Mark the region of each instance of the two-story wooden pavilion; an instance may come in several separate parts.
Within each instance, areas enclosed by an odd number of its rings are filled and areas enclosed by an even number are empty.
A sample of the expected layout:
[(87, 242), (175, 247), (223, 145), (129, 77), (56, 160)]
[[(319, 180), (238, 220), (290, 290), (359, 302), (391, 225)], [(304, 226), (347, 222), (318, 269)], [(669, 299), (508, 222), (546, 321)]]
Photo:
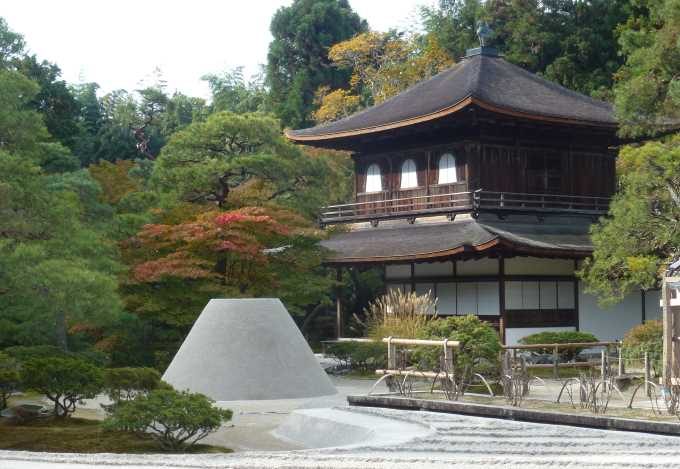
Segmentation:
[(351, 151), (356, 165), (356, 195), (353, 203), (326, 207), (321, 216), (322, 225), (348, 224), (350, 230), (332, 235), (324, 244), (333, 253), (328, 263), (339, 268), (358, 266), (384, 266), (386, 287), (433, 293), (438, 299), (438, 315), (476, 314), (497, 325), (506, 343), (513, 343), (522, 337), (542, 329), (577, 329), (592, 332), (602, 340), (619, 338), (632, 326), (659, 315), (658, 292), (640, 292), (611, 309), (601, 310), (593, 296), (586, 293), (574, 273), (582, 259), (592, 254), (589, 226), (607, 211), (609, 199), (615, 191), (616, 121), (610, 105), (559, 86), (507, 62), (489, 47), (474, 49), (455, 66), (382, 103), (338, 121), (308, 129), (287, 132), (288, 138), (301, 144)]

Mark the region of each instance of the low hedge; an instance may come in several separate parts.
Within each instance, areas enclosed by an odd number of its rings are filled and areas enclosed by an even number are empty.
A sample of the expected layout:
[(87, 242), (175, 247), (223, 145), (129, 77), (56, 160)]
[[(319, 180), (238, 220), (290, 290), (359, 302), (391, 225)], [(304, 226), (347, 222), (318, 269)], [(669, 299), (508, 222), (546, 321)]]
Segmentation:
[(326, 349), (326, 354), (340, 362), (340, 364), (354, 370), (367, 372), (386, 367), (387, 360), (387, 349), (386, 344), (379, 342), (336, 342), (328, 345)]
[[(596, 342), (599, 340), (592, 334), (587, 332), (575, 331), (545, 331), (538, 333), (529, 335), (519, 340), (520, 344), (528, 345), (545, 344), (560, 344), (571, 343)], [(586, 347), (576, 347), (578, 348), (560, 349), (559, 354), (561, 359), (565, 361), (571, 361)], [(536, 352), (550, 354), (554, 353), (552, 349), (547, 348), (545, 349), (535, 349)]]

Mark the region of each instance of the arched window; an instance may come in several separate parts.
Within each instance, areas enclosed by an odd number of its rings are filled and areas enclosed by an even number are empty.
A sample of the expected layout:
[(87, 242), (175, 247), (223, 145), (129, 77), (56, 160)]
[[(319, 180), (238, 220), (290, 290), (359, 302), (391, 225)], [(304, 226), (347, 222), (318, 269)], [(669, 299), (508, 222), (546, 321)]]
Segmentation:
[(441, 156), (439, 161), (438, 180), (438, 184), (446, 184), (458, 182), (456, 168), (456, 161), (454, 156), (450, 153), (446, 153)]
[(418, 186), (417, 175), (417, 171), (415, 162), (411, 159), (407, 159), (402, 163), (401, 172), (401, 181), (400, 188), (403, 189), (414, 188)]
[(378, 192), (382, 191), (382, 180), (380, 166), (377, 164), (371, 164), (367, 169), (366, 183), (365, 192)]

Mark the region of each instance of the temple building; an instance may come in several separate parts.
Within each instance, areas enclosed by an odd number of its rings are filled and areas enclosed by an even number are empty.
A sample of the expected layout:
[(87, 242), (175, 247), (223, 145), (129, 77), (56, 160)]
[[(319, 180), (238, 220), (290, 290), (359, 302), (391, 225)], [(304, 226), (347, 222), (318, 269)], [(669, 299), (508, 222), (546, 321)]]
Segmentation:
[[(581, 330), (594, 333), (600, 340), (619, 339), (634, 325), (660, 316), (659, 291), (640, 291), (611, 308), (603, 309), (575, 275), (581, 261), (592, 253), (589, 227), (607, 212), (609, 201), (615, 190), (615, 158), (618, 150), (617, 123), (610, 105), (564, 88), (507, 62), (491, 47), (472, 49), (458, 64), (384, 102), (343, 119), (312, 128), (286, 132), (287, 138), (300, 144), (350, 151), (355, 164), (355, 201), (323, 208), (321, 225), (347, 225), (323, 243), (332, 253), (327, 263), (340, 269), (374, 266), (382, 267), (387, 288), (432, 293), (438, 298), (438, 316), (474, 314), (495, 324), (506, 344), (514, 344), (524, 336), (542, 330)], [(343, 313), (339, 304), (338, 333), (342, 333)]]

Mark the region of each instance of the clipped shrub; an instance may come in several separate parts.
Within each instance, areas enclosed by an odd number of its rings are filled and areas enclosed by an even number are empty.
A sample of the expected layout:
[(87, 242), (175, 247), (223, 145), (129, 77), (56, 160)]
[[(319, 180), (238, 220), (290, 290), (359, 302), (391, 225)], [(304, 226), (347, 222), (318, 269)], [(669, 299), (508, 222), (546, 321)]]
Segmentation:
[[(577, 331), (545, 331), (538, 333), (529, 335), (519, 340), (520, 344), (530, 345), (545, 344), (585, 343), (586, 342), (596, 342), (599, 340), (592, 334), (587, 332)], [(560, 359), (564, 361), (572, 361), (585, 347), (576, 347), (578, 348), (561, 349), (559, 350)], [(553, 354), (553, 348), (546, 348), (544, 349), (535, 349), (536, 352), (540, 353)]]
[(622, 351), (624, 358), (640, 360), (645, 353), (649, 353), (650, 363), (653, 370), (656, 376), (660, 376), (662, 369), (663, 331), (663, 325), (662, 321), (656, 320), (651, 320), (630, 329), (624, 336)]
[(51, 358), (32, 358), (22, 364), (21, 376), (23, 387), (43, 394), (54, 403), (54, 415), (58, 417), (67, 417), (76, 410), (76, 404), (83, 399), (96, 397), (103, 389), (103, 377), (102, 370), (96, 366), (81, 359), (68, 357), (55, 357)]
[(342, 364), (358, 371), (372, 371), (386, 366), (387, 352), (386, 344), (379, 342), (337, 342), (327, 346), (326, 351), (327, 355), (337, 360)]
[(210, 399), (203, 395), (169, 389), (159, 389), (148, 393), (137, 395), (133, 400), (121, 403), (115, 410), (112, 416), (108, 417), (104, 424), (107, 429), (133, 432), (142, 435), (151, 435), (164, 450), (175, 451), (189, 448), (219, 428), (223, 422), (229, 421), (232, 416), (232, 411), (215, 407)]
[(8, 400), (10, 396), (19, 386), (21, 377), (20, 376), (18, 361), (6, 354), (0, 352), (0, 410), (4, 410), (7, 406)]
[(415, 338), (424, 326), (435, 317), (436, 301), (429, 292), (423, 295), (418, 295), (414, 292), (405, 293), (400, 290), (393, 290), (371, 302), (365, 311), (368, 330), (368, 335), (378, 342), (385, 337)]
[(103, 377), (105, 391), (114, 404), (133, 399), (138, 395), (147, 393), (160, 387), (162, 382), (160, 373), (156, 369), (141, 367), (137, 368), (129, 367), (113, 368), (104, 370)]
[[(422, 328), (418, 337), (424, 339), (449, 339), (459, 341), (460, 345), (455, 351), (455, 365), (457, 370), (466, 370), (470, 373), (481, 373), (488, 376), (496, 374), (499, 366), (499, 353), (501, 349), (500, 339), (495, 329), (488, 323), (473, 315), (465, 316), (450, 316), (444, 319), (439, 319), (431, 321)], [(414, 356), (418, 360), (420, 366), (432, 369), (438, 369), (440, 365), (439, 360), (441, 350), (431, 347), (421, 347)]]

